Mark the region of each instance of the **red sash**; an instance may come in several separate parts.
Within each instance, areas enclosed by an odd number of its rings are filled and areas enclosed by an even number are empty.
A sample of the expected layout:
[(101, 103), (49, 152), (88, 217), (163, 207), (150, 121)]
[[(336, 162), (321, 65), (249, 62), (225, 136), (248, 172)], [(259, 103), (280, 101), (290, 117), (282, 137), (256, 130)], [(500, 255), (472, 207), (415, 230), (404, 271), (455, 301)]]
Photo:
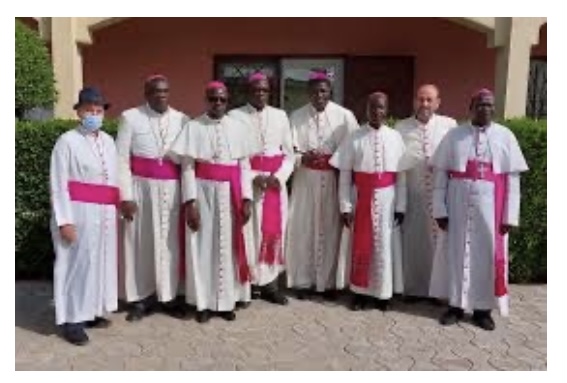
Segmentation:
[(372, 205), (373, 191), (376, 189), (389, 187), (395, 184), (396, 180), (396, 173), (392, 172), (382, 172), (374, 173), (354, 172), (354, 180), (357, 190), (357, 201), (355, 210), (353, 234), (353, 245), (351, 269), (351, 284), (358, 287), (367, 288), (369, 284), (369, 273), (370, 265), (373, 253), (373, 238)]
[(233, 208), (233, 249), (235, 253), (238, 269), (238, 276), (241, 283), (244, 284), (250, 280), (250, 272), (247, 261), (243, 230), (242, 203), (241, 176), (241, 171), (239, 165), (229, 165), (215, 164), (203, 162), (196, 162), (195, 173), (197, 178), (205, 180), (220, 181), (229, 182), (230, 186), (230, 192)]
[[(267, 188), (264, 192), (264, 197), (262, 207), (262, 219), (261, 226), (262, 238), (259, 258), (259, 262), (270, 265), (276, 264), (276, 258), (279, 265), (283, 264), (282, 245), (282, 226), (281, 197), (280, 190), (273, 188)], [(272, 175), (281, 167), (285, 155), (263, 156), (258, 155), (251, 158), (251, 166), (253, 170), (268, 172)]]

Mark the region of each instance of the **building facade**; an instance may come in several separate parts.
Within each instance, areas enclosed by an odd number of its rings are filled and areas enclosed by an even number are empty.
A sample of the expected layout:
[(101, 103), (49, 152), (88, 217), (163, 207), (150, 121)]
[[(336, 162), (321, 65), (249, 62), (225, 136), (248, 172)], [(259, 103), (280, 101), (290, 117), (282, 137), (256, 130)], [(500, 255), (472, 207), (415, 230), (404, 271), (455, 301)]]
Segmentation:
[(243, 101), (245, 79), (251, 71), (260, 70), (271, 76), (273, 88), (272, 103), (289, 111), (307, 101), (304, 90), (309, 69), (325, 68), (333, 73), (333, 98), (353, 110), (359, 118), (363, 117), (364, 97), (372, 91), (381, 90), (391, 95), (391, 114), (398, 119), (411, 113), (414, 89), (421, 83), (435, 83), (441, 88), (442, 113), (461, 118), (466, 117), (469, 97), (477, 88), (486, 87), (496, 89), (498, 116), (515, 117), (527, 114), (543, 118), (546, 113), (546, 83), (547, 31), (546, 18), (34, 18), (40, 34), (50, 45), (59, 94), (54, 114), (59, 117), (74, 117), (72, 106), (78, 90), (84, 85), (97, 85), (113, 105), (110, 114), (116, 116), (122, 110), (143, 102), (143, 80), (151, 73), (162, 73), (170, 79), (172, 105), (192, 116), (200, 114), (204, 108), (203, 88), (208, 81), (215, 79), (224, 80), (230, 87), (233, 106)]

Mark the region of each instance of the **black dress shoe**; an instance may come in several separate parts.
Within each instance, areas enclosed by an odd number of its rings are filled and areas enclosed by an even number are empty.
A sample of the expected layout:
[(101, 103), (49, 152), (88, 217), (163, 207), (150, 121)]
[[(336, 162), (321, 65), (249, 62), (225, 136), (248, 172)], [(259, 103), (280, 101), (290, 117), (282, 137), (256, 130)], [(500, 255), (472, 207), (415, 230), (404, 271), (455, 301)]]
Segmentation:
[(271, 303), (281, 305), (286, 305), (288, 304), (288, 300), (282, 293), (278, 291), (268, 290), (262, 290), (261, 297), (264, 300)]
[(388, 298), (387, 300), (381, 299), (376, 299), (374, 303), (374, 307), (379, 310), (383, 312), (389, 311), (388, 310), (390, 306), (390, 301)]
[(486, 310), (474, 310), (472, 319), (474, 324), (483, 329), (487, 331), (493, 331), (495, 328), (495, 323), (491, 316), (490, 311)]
[(440, 324), (446, 326), (455, 324), (462, 319), (464, 315), (464, 311), (460, 308), (450, 307), (442, 316), (439, 321), (440, 321)]
[(297, 289), (295, 293), (296, 298), (299, 300), (305, 300), (309, 298), (311, 294), (311, 291), (308, 289)]
[(336, 301), (338, 297), (338, 292), (335, 290), (325, 290), (322, 294), (323, 298), (328, 301)]
[(247, 309), (251, 304), (251, 302), (244, 301), (240, 301), (235, 303), (237, 304), (235, 305), (237, 310), (243, 309)]
[(417, 296), (407, 295), (402, 298), (402, 300), (404, 303), (411, 304), (419, 303), (419, 302), (423, 301), (424, 298)]
[(132, 303), (128, 309), (128, 313), (126, 317), (126, 320), (130, 322), (140, 321), (145, 315), (145, 306), (139, 302), (133, 304)]
[(227, 321), (233, 321), (236, 319), (236, 315), (234, 311), (226, 311), (222, 312), (218, 312), (220, 313), (218, 315), (222, 318)]
[(208, 310), (205, 310), (201, 311), (197, 311), (196, 316), (196, 321), (199, 323), (205, 323), (209, 321), (210, 319), (210, 313)]
[(359, 294), (354, 294), (351, 301), (350, 305), (350, 309), (353, 311), (358, 311), (362, 310), (365, 306), (365, 297)]
[(179, 319), (183, 319), (187, 317), (188, 315), (188, 311), (184, 304), (180, 304), (177, 302), (169, 301), (171, 302), (162, 303), (162, 309), (164, 313), (174, 318)]
[(90, 321), (85, 322), (86, 327), (89, 328), (107, 328), (111, 326), (111, 321), (105, 318), (101, 317), (95, 317), (95, 319)]
[(81, 323), (67, 323), (63, 325), (63, 338), (72, 344), (80, 346), (85, 345), (89, 342), (89, 338), (84, 330), (84, 325)]

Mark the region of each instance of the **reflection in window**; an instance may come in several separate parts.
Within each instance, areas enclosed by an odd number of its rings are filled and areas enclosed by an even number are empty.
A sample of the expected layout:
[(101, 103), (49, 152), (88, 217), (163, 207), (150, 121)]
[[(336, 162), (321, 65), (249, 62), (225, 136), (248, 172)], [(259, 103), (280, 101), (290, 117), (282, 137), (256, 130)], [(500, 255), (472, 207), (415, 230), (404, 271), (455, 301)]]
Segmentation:
[(272, 91), (270, 98), (270, 104), (278, 106), (278, 91), (273, 87), (277, 84), (276, 77), (276, 66), (273, 62), (251, 61), (224, 59), (218, 61), (216, 78), (222, 81), (226, 84), (230, 94), (229, 108), (238, 107), (243, 105), (247, 102), (246, 98), (247, 90), (247, 80), (250, 75), (259, 71), (268, 76), (271, 80)]

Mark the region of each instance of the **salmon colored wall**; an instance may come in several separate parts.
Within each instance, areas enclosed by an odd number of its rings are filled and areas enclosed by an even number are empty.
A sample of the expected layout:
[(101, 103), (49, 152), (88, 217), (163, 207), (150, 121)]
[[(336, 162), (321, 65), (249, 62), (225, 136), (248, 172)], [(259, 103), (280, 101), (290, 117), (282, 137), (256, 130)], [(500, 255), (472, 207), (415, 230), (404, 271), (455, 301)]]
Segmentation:
[(242, 19), (230, 18), (134, 18), (108, 27), (94, 33), (94, 44), (84, 48), (85, 84), (100, 86), (113, 105), (110, 113), (116, 116), (121, 110), (143, 102), (142, 83), (146, 75), (157, 72), (167, 75), (170, 79), (172, 105), (194, 116), (202, 112), (203, 87), (213, 76), (213, 54), (338, 55), (415, 56), (415, 86), (426, 81), (440, 85), (442, 96), (442, 112), (458, 117), (465, 116), (469, 95), (479, 87), (494, 87), (494, 52), (488, 48), (485, 35), (443, 19), (427, 18), (249, 18)]
[(17, 17), (15, 18), (19, 20), (22, 22), (30, 28), (36, 31), (38, 31), (38, 24), (37, 20), (32, 17)]
[(547, 23), (540, 28), (539, 43), (539, 44), (533, 47), (532, 50), (532, 56), (541, 57), (547, 57)]

